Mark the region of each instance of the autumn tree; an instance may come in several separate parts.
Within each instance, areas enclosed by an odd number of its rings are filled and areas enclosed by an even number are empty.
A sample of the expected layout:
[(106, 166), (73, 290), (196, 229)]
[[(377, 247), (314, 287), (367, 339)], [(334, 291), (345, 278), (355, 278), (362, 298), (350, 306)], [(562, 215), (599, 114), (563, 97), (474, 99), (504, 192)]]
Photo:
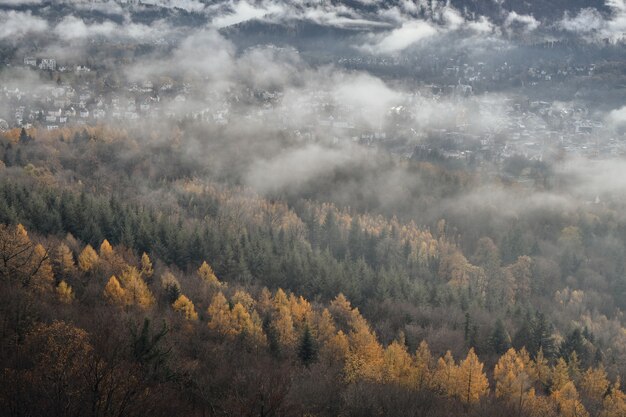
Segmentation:
[(561, 416), (566, 417), (588, 417), (589, 415), (579, 398), (579, 396), (573, 382), (569, 381), (558, 390), (554, 391), (551, 396), (557, 404)]
[(494, 379), (496, 383), (496, 397), (501, 398), (517, 411), (517, 415), (521, 415), (525, 406), (524, 401), (528, 394), (528, 391), (531, 387), (531, 380), (527, 372), (525, 363), (512, 347), (500, 358), (494, 369)]
[(578, 384), (579, 386), (580, 392), (583, 398), (583, 402), (592, 416), (597, 416), (601, 411), (604, 398), (609, 392), (609, 388), (610, 384), (607, 378), (606, 372), (602, 366), (595, 368), (589, 368), (582, 376)]
[(54, 269), (57, 276), (63, 279), (75, 273), (76, 267), (74, 260), (74, 257), (71, 250), (69, 248), (65, 243), (60, 243), (54, 252), (53, 263)]
[(456, 383), (458, 387), (457, 392), (460, 399), (466, 404), (472, 404), (476, 403), (484, 396), (488, 394), (489, 390), (489, 385), (488, 380), (483, 370), (483, 365), (479, 360), (472, 347), (468, 353), (466, 358), (460, 362), (456, 378)]
[(403, 339), (392, 342), (384, 351), (382, 369), (382, 381), (388, 383), (396, 384), (408, 387), (413, 388), (415, 376), (415, 370), (411, 356), (407, 351), (406, 346)]
[(195, 309), (194, 303), (185, 296), (181, 294), (176, 301), (172, 304), (174, 311), (178, 312), (184, 316), (186, 320), (194, 321), (198, 319), (198, 314)]
[(222, 335), (227, 335), (232, 331), (231, 323), (230, 308), (227, 300), (221, 292), (214, 295), (212, 300), (207, 309), (207, 313), (209, 318), (208, 323), (208, 328), (217, 332)]
[(125, 290), (122, 287), (118, 279), (113, 274), (109, 279), (104, 289), (103, 294), (105, 298), (109, 303), (117, 305), (123, 306), (127, 305), (128, 301), (128, 297)]
[(626, 396), (623, 392), (620, 387), (620, 382), (619, 380), (612, 385), (611, 385), (609, 393), (604, 397), (603, 404), (603, 409), (601, 413), (600, 412), (600, 417), (621, 417), (626, 415)]
[(44, 287), (51, 283), (52, 279), (52, 272), (47, 252), (43, 246), (33, 243), (29, 237), (24, 227), (20, 223), (16, 226), (8, 226), (0, 224), (0, 276), (1, 280), (18, 282), (25, 287), (35, 286), (39, 288)]
[(81, 271), (86, 272), (91, 271), (97, 267), (99, 261), (99, 257), (98, 255), (91, 245), (87, 244), (84, 248), (80, 254), (78, 258), (78, 264)]
[(141, 275), (144, 280), (148, 280), (152, 277), (154, 272), (152, 263), (149, 256), (144, 252), (142, 255), (141, 260), (141, 272), (140, 270)]
[(130, 303), (145, 309), (154, 304), (154, 297), (146, 284), (143, 280), (139, 271), (134, 267), (128, 267), (120, 274), (119, 281), (125, 291)]
[(413, 366), (414, 368), (414, 377), (413, 383), (416, 390), (419, 391), (432, 388), (433, 386), (433, 365), (432, 367), (433, 358), (428, 345), (426, 341), (422, 341), (415, 353)]
[(346, 361), (345, 370), (345, 375), (348, 381), (355, 381), (361, 379), (376, 381), (380, 380), (384, 359), (384, 350), (377, 340), (376, 336), (371, 330), (365, 319), (360, 316), (352, 321), (352, 329), (349, 334), (350, 348)]
[(56, 290), (59, 300), (63, 303), (67, 304), (71, 304), (74, 299), (74, 294), (72, 288), (65, 281), (61, 281), (56, 288)]
[(198, 270), (198, 274), (202, 280), (204, 282), (209, 285), (209, 287), (216, 289), (224, 288), (224, 284), (220, 282), (213, 270), (205, 260), (201, 265)]

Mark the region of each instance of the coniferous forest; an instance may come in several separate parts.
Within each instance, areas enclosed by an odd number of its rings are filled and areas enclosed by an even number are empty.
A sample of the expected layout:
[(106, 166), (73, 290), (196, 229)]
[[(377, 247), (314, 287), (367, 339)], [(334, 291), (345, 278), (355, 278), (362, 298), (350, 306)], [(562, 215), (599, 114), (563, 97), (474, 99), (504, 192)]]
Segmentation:
[[(626, 336), (619, 312), (623, 302), (623, 223), (609, 206), (585, 207), (569, 213), (545, 213), (540, 228), (534, 227), (542, 213), (534, 213), (472, 242), (460, 235), (466, 226), (441, 219), (423, 226), (402, 217), (387, 217), (384, 207), (346, 206), (316, 200), (314, 186), (303, 196), (288, 194), (265, 197), (240, 184), (234, 173), (216, 171), (212, 165), (186, 163), (185, 143), (195, 125), (190, 122), (162, 135), (179, 135), (173, 145), (155, 138), (134, 139), (133, 132), (100, 128), (61, 131), (11, 131), (2, 138), (0, 192), (1, 361), (0, 406), (6, 416), (128, 416), (143, 415), (252, 416), (473, 415), (564, 416), (624, 416), (626, 397), (619, 383), (626, 364)], [(432, 188), (431, 195), (460, 186), (473, 187), (481, 181), (477, 174), (417, 161), (402, 163), (381, 161), (423, 178)]]

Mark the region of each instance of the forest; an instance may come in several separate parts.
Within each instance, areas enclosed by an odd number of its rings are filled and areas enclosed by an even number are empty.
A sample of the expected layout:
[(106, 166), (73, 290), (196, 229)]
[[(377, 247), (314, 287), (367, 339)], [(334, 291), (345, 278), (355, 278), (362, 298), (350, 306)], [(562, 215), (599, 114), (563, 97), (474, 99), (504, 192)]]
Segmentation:
[[(399, 162), (382, 157), (372, 166), (341, 167), (326, 175), (337, 184), (365, 178), (383, 165), (421, 178), (405, 190), (414, 207), (441, 206), (440, 218), (413, 216), (411, 212), (360, 199), (350, 206), (328, 194), (324, 177), (309, 183), (301, 195), (294, 191), (259, 193), (245, 183), (238, 169), (258, 152), (231, 142), (228, 153), (203, 149), (204, 160), (191, 158), (189, 148), (197, 145), (194, 123), (180, 123), (169, 131), (136, 132), (102, 126), (54, 131), (16, 129), (3, 134), (0, 146), (0, 320), (0, 410), (9, 416), (138, 416), (142, 415), (245, 416), (423, 416), (626, 416), (626, 397), (619, 382), (626, 369), (626, 332), (623, 326), (625, 221), (615, 213), (620, 202), (580, 206), (570, 211), (528, 210), (508, 224), (484, 227), (445, 207), (437, 198), (480, 187), (485, 180), (477, 172), (420, 161)], [(562, 181), (558, 174), (548, 172), (534, 187)], [(229, 158), (230, 172), (217, 162)]]

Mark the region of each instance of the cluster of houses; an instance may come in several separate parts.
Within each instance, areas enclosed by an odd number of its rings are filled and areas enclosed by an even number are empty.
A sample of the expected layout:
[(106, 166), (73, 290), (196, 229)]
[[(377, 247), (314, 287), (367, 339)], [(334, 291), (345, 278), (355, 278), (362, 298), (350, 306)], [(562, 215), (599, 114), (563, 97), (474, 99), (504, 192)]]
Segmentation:
[[(590, 155), (626, 153), (621, 142), (609, 133), (601, 121), (594, 120), (587, 108), (556, 106), (547, 101), (513, 100), (492, 104), (501, 108), (490, 108), (488, 104), (482, 104), (481, 112), (489, 114), (504, 111), (506, 115), (500, 123), (481, 133), (472, 133), (464, 114), (438, 128), (419, 129), (413, 124), (420, 107), (413, 102), (418, 97), (436, 102), (444, 98), (461, 101), (474, 95), (474, 83), (487, 77), (484, 64), (469, 65), (449, 62), (445, 65), (438, 64), (444, 77), (456, 79), (456, 83), (432, 83), (405, 97), (405, 103), (389, 109), (378, 127), (364, 122), (360, 109), (336, 103), (329, 92), (314, 91), (286, 104), (280, 91), (258, 91), (246, 87), (227, 94), (217, 94), (200, 97), (194, 95), (198, 89), (188, 82), (161, 79), (158, 84), (152, 81), (130, 82), (122, 86), (103, 88), (95, 77), (64, 77), (64, 81), (51, 82), (29, 90), (7, 85), (0, 86), (0, 107), (13, 109), (8, 115), (0, 115), (0, 128), (40, 126), (52, 130), (71, 124), (93, 124), (104, 120), (131, 121), (169, 117), (189, 117), (220, 125), (229, 123), (232, 115), (240, 104), (254, 104), (246, 108), (254, 110), (238, 116), (288, 131), (303, 140), (316, 140), (322, 135), (338, 141), (348, 139), (370, 146), (385, 146), (396, 141), (399, 134), (409, 138), (408, 143), (419, 143), (431, 134), (444, 139), (454, 147), (444, 150), (446, 158), (461, 159), (475, 156), (477, 151), (502, 159), (518, 154), (534, 159), (543, 160), (546, 151), (557, 146), (569, 152)], [(24, 57), (24, 65), (46, 71), (70, 71), (63, 67), (58, 67), (55, 58)], [(531, 67), (528, 71), (528, 80), (547, 80), (553, 73)], [(561, 70), (560, 76), (589, 73), (593, 68), (576, 67), (570, 70)], [(91, 68), (78, 64), (71, 71), (78, 75), (89, 73)], [(504, 63), (499, 74), (514, 73), (510, 65)], [(290, 118), (291, 113), (304, 115), (299, 121)], [(428, 97), (420, 96), (424, 90)]]

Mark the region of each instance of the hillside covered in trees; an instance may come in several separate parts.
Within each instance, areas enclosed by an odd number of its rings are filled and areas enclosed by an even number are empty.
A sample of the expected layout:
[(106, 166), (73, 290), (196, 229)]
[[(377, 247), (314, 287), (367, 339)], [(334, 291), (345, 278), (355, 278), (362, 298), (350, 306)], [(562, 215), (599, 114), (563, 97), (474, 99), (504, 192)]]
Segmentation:
[[(324, 177), (297, 192), (260, 194), (243, 184), (240, 168), (259, 151), (229, 143), (221, 151), (202, 149), (203, 159), (189, 157), (196, 127), (193, 123), (150, 134), (100, 128), (51, 132), (15, 130), (4, 134), (0, 148), (0, 323), (0, 407), (7, 416), (123, 416), (146, 415), (248, 416), (487, 415), (607, 417), (626, 415), (626, 397), (619, 382), (626, 369), (626, 332), (623, 326), (624, 221), (616, 213), (620, 200), (562, 211), (544, 209), (528, 212), (502, 227), (484, 228), (463, 222), (457, 211), (442, 208), (440, 218), (416, 224), (410, 211), (361, 200), (350, 207), (327, 193)], [(406, 193), (414, 207), (433, 205), (465, 188), (479, 188), (484, 180), (475, 172), (414, 161), (400, 163), (380, 156), (373, 166), (343, 167), (327, 174), (336, 185), (365, 178), (385, 166), (420, 178)]]

